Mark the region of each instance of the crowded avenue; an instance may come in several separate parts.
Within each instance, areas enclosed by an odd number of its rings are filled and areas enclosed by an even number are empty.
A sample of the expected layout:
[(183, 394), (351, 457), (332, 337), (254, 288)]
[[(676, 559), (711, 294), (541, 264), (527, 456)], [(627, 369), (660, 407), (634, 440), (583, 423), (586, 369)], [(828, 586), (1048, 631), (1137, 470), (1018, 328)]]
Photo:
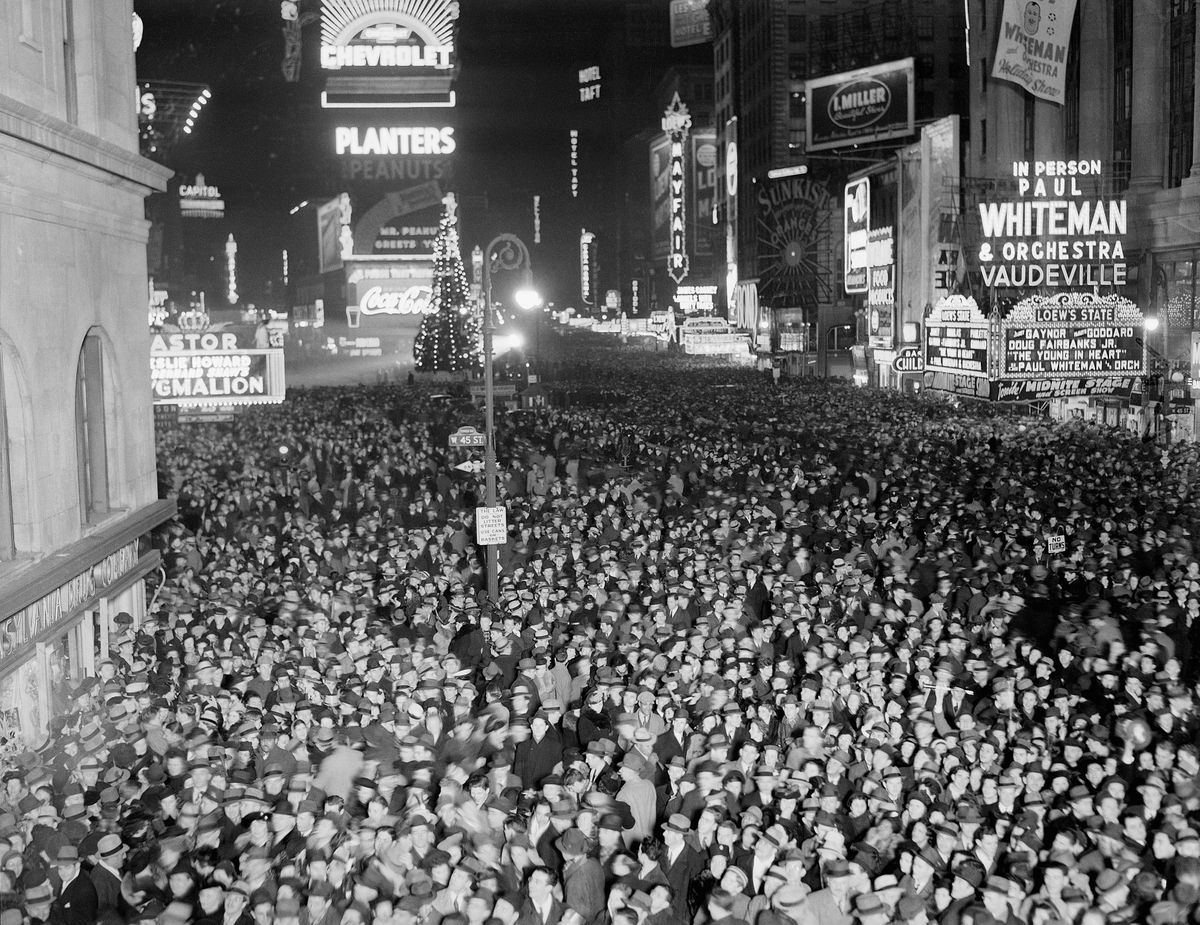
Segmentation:
[(5, 755), (0, 803), (0, 922), (437, 925), (724, 925), (1167, 923), (1193, 921), (1200, 896), (1195, 682), (1200, 570), (1191, 541), (1198, 515), (1190, 484), (1194, 450), (1161, 447), (1094, 424), (1060, 423), (815, 379), (784, 379), (698, 359), (580, 345), (556, 407), (510, 417), (500, 428), (501, 495), (511, 532), (500, 552), (500, 600), (488, 601), (471, 522), (480, 484), (456, 470), (445, 440), (459, 413), (421, 382), (292, 391), (282, 406), (251, 410), (229, 424), (164, 428), (158, 435), (159, 477), (180, 513), (159, 535), (165, 568), (140, 627), (120, 618), (99, 676), (58, 690), (46, 745)]

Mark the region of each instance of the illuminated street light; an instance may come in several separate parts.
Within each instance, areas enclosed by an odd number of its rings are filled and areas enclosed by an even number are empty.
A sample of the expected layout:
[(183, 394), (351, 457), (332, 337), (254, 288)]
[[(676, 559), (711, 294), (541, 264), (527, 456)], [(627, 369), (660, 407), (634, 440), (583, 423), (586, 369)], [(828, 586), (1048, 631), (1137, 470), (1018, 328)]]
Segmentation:
[(539, 293), (535, 290), (527, 288), (523, 288), (514, 293), (514, 298), (520, 308), (525, 311), (529, 311), (541, 307), (542, 303), (542, 299)]
[(1159, 320), (1157, 316), (1149, 316), (1145, 318), (1144, 325), (1146, 330), (1150, 332), (1156, 331), (1159, 327)]

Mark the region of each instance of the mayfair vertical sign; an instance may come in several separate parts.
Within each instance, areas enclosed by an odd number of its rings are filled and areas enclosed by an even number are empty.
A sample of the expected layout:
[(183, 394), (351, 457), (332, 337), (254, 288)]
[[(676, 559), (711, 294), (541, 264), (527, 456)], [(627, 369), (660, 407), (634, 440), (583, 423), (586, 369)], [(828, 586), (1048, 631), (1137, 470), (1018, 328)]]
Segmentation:
[(908, 136), (914, 133), (915, 81), (914, 59), (909, 58), (807, 81), (806, 132), (808, 151), (823, 150)]
[(662, 128), (670, 141), (669, 193), (670, 210), (668, 274), (677, 285), (689, 274), (689, 262), (687, 250), (686, 216), (685, 143), (691, 124), (691, 114), (676, 92), (662, 119)]

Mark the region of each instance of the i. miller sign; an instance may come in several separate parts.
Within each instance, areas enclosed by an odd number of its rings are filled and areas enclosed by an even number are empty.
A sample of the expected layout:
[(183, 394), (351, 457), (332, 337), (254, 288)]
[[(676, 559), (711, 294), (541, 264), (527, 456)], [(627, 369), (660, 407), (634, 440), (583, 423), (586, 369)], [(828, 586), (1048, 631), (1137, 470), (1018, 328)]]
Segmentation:
[(403, 290), (388, 291), (379, 286), (375, 286), (367, 290), (360, 299), (359, 308), (363, 315), (378, 315), (382, 314), (403, 315), (415, 315), (432, 314), (436, 310), (433, 304), (431, 287), (423, 285), (415, 285)]
[(806, 124), (809, 150), (829, 149), (911, 135), (914, 131), (915, 76), (913, 57), (852, 71), (817, 78), (807, 81)]

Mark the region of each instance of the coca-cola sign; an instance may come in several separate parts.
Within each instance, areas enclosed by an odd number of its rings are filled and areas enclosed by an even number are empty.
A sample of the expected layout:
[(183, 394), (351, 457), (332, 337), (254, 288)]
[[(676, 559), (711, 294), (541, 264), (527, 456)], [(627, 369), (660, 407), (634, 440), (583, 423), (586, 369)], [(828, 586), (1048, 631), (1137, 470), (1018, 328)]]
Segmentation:
[(360, 299), (359, 307), (362, 315), (378, 315), (382, 314), (403, 315), (433, 314), (436, 310), (433, 304), (431, 287), (424, 285), (414, 285), (402, 290), (388, 291), (379, 286), (375, 286), (367, 290)]

